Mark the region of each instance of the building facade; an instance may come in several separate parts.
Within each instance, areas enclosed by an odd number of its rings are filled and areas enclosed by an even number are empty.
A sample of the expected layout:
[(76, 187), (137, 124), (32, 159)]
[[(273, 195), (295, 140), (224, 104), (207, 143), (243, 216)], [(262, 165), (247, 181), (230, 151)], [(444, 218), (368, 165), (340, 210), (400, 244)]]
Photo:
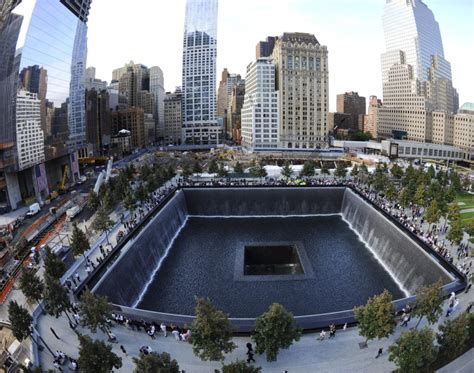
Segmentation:
[[(55, 188), (62, 174), (66, 164), (70, 167), (69, 179), (73, 180), (80, 175), (77, 163), (77, 149), (84, 145), (86, 132), (84, 107), (85, 103), (84, 77), (86, 55), (87, 19), (91, 0), (31, 0), (17, 1), (7, 0), (2, 2), (0, 18), (0, 93), (0, 207), (15, 209), (21, 201), (35, 196), (40, 202), (46, 198), (50, 188)], [(35, 150), (22, 146), (24, 131), (35, 134), (30, 140), (36, 144)], [(26, 104), (31, 110), (29, 119), (20, 114)], [(57, 36), (61, 35), (61, 48), (52, 48), (58, 44)], [(43, 138), (42, 151), (38, 149), (38, 144)], [(39, 116), (36, 115), (39, 100)]]
[(246, 87), (245, 96), (241, 113), (241, 131), (242, 145), (253, 150), (259, 150), (274, 149), (279, 147), (280, 130), (279, 121), (279, 93), (276, 89), (275, 76), (276, 69), (270, 58), (261, 58), (248, 65), (246, 77)]
[(182, 142), (181, 136), (182, 132), (182, 95), (180, 89), (176, 89), (174, 93), (167, 92), (164, 101), (164, 134), (163, 134), (165, 145), (180, 145)]
[(378, 139), (378, 114), (379, 110), (382, 105), (382, 100), (378, 99), (377, 96), (372, 95), (369, 99), (368, 112), (365, 118), (364, 127), (363, 131), (371, 134), (374, 139)]
[(122, 130), (128, 130), (131, 134), (131, 143), (132, 149), (137, 149), (145, 147), (147, 138), (145, 126), (145, 114), (142, 108), (133, 107), (120, 111), (111, 113), (111, 126), (112, 134), (114, 135), (118, 134)]
[(264, 58), (265, 57), (269, 57), (272, 55), (276, 40), (278, 39), (278, 37), (274, 37), (268, 36), (265, 41), (260, 41), (256, 46), (256, 59)]
[(234, 87), (242, 81), (241, 76), (237, 74), (230, 74), (226, 67), (222, 73), (221, 80), (219, 84), (217, 99), (217, 117), (222, 120), (224, 132), (226, 139), (230, 140), (232, 137), (229, 133), (228, 129), (230, 124), (227, 122), (229, 105)]
[(96, 78), (96, 68), (91, 66), (86, 69), (85, 76), (85, 80), (84, 84), (87, 91), (94, 89), (97, 91), (101, 91), (107, 89), (107, 82)]
[(280, 127), (279, 134), (281, 147), (289, 149), (313, 149), (326, 146), (328, 138), (328, 131), (327, 118), (329, 105), (328, 100), (329, 89), (328, 68), (328, 52), (326, 46), (322, 46), (314, 35), (305, 33), (286, 33), (276, 40), (272, 55), (273, 61), (276, 66), (276, 85), (279, 92)]
[(163, 137), (164, 125), (164, 100), (165, 96), (164, 81), (164, 77), (163, 72), (160, 67), (154, 66), (150, 68), (149, 76), (150, 74), (150, 93), (152, 93), (154, 97), (154, 110), (153, 114), (155, 118), (155, 132), (156, 140)]
[(362, 130), (361, 126), (359, 122), (360, 115), (366, 115), (366, 98), (358, 95), (358, 92), (345, 92), (347, 93), (337, 95), (337, 102), (336, 109), (338, 113), (345, 113), (350, 114), (351, 122), (347, 128), (354, 130), (352, 131)]
[(422, 0), (387, 0), (384, 9), (383, 22), (386, 50), (381, 59), (383, 90), (383, 105), (379, 110), (378, 135), (383, 138), (391, 137), (423, 142), (433, 142), (432, 114), (433, 110), (449, 113), (457, 112), (457, 93), (452, 84), (451, 67), (449, 62), (445, 60), (440, 30), (432, 12)]
[(222, 139), (222, 127), (218, 125), (216, 118), (216, 70), (217, 48), (217, 22), (218, 0), (187, 0), (186, 5), (185, 27), (183, 41), (182, 80), (182, 91), (183, 99), (182, 104), (183, 118), (182, 141), (188, 144), (219, 144)]
[(239, 145), (241, 144), (241, 112), (245, 96), (245, 81), (241, 80), (233, 89), (230, 97), (229, 104), (227, 111), (226, 130), (226, 137), (231, 140), (235, 143)]
[(106, 89), (98, 90), (94, 88), (86, 91), (86, 130), (87, 152), (87, 157), (102, 156), (106, 155), (110, 145), (111, 130), (110, 125), (109, 93)]

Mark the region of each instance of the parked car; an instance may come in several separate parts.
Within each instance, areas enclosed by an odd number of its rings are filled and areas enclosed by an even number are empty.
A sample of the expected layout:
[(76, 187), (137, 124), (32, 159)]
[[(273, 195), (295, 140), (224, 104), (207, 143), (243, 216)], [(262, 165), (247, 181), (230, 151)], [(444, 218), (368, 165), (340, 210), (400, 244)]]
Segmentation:
[(76, 205), (66, 210), (66, 212), (67, 220), (70, 221), (82, 211), (82, 207)]

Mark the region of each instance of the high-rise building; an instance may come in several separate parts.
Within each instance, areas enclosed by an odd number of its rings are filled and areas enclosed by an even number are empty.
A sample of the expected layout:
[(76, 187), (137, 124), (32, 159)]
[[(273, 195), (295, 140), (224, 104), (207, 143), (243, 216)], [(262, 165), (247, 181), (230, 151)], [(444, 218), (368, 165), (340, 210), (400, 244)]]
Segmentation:
[(466, 103), (461, 106), (458, 113), (454, 117), (454, 124), (453, 145), (461, 148), (464, 152), (464, 160), (471, 163), (474, 163), (474, 103)]
[(279, 134), (280, 146), (284, 148), (311, 149), (325, 146), (327, 142), (328, 128), (327, 124), (329, 84), (328, 73), (328, 52), (326, 46), (321, 45), (314, 35), (305, 33), (284, 33), (284, 35), (276, 40), (272, 55), (273, 61), (276, 66), (276, 84), (279, 91), (280, 129)]
[[(86, 55), (87, 19), (91, 0), (40, 0), (18, 1), (2, 1), (0, 19), (0, 139), (0, 206), (15, 209), (20, 201), (34, 196), (40, 201), (45, 198), (49, 192), (48, 184), (53, 186), (60, 180), (65, 165), (69, 165), (69, 180), (79, 176), (76, 150), (85, 143), (85, 118), (84, 114), (85, 100), (84, 80)], [(36, 144), (33, 153), (28, 147), (23, 146), (25, 129), (35, 135), (27, 140)], [(25, 105), (31, 109), (26, 117), (21, 112)], [(37, 147), (39, 141), (43, 141), (42, 150)], [(60, 47), (58, 47), (58, 35), (60, 35)], [(37, 114), (39, 100), (39, 121)]]
[(256, 59), (262, 58), (265, 57), (269, 57), (272, 55), (275, 43), (275, 41), (279, 38), (277, 37), (269, 37), (271, 36), (267, 37), (265, 41), (260, 41), (256, 46)]
[(181, 89), (177, 88), (174, 93), (167, 92), (164, 100), (164, 140), (166, 145), (172, 144), (176, 145), (181, 144), (182, 118), (182, 98)]
[(155, 109), (153, 113), (155, 118), (155, 135), (162, 138), (164, 129), (164, 100), (165, 96), (164, 81), (164, 77), (161, 68), (157, 66), (152, 66), (149, 71), (150, 81), (150, 93), (154, 94), (154, 99)]
[(88, 91), (94, 89), (97, 91), (101, 91), (107, 89), (107, 82), (96, 78), (96, 71), (95, 67), (89, 67), (86, 69), (85, 78), (85, 89)]
[(217, 144), (221, 142), (222, 132), (222, 127), (217, 124), (216, 115), (216, 70), (217, 48), (217, 22), (218, 0), (187, 0), (183, 45), (182, 86), (183, 133), (182, 137), (183, 141), (189, 144)]
[(227, 122), (229, 102), (231, 98), (232, 92), (234, 87), (242, 81), (241, 76), (237, 74), (230, 74), (226, 67), (222, 73), (221, 80), (219, 84), (217, 99), (217, 116), (221, 121), (223, 125), (225, 135), (228, 139), (232, 138), (227, 135), (228, 124)]
[(379, 110), (382, 105), (382, 101), (372, 94), (369, 99), (368, 112), (364, 126), (364, 132), (370, 133), (374, 139), (378, 139), (378, 131), (377, 127), (378, 123), (378, 114)]
[(339, 112), (328, 112), (328, 131), (332, 132), (337, 139), (348, 139), (350, 135), (354, 132), (353, 124), (351, 114), (347, 113)]
[(93, 156), (106, 155), (110, 142), (111, 131), (110, 124), (109, 94), (106, 89), (100, 90), (94, 88), (86, 91), (86, 130), (87, 150), (88, 148), (87, 156)]
[(131, 135), (131, 145), (133, 149), (143, 148), (146, 144), (145, 115), (143, 109), (134, 107), (117, 112), (111, 112), (111, 126), (112, 134), (114, 135), (118, 134), (121, 130), (125, 130), (130, 131)]
[(119, 81), (119, 94), (121, 98), (121, 103), (128, 107), (139, 107), (139, 96), (141, 91), (149, 91), (150, 81), (149, 70), (144, 64), (136, 64), (132, 61), (123, 67), (113, 70), (112, 75), (112, 81)]
[(279, 93), (276, 89), (275, 82), (275, 66), (269, 58), (261, 58), (252, 63), (247, 66), (245, 98), (241, 112), (241, 130), (242, 146), (256, 150), (274, 149), (279, 147), (279, 112), (278, 108), (279, 102)]
[(358, 95), (358, 92), (345, 92), (347, 93), (337, 95), (337, 104), (336, 109), (338, 113), (343, 113), (350, 114), (351, 119), (351, 123), (346, 123), (346, 129), (352, 129), (353, 131), (362, 130), (361, 126), (359, 124), (359, 115), (365, 115), (366, 111), (366, 98)]
[(230, 97), (229, 104), (227, 111), (226, 130), (226, 135), (228, 139), (233, 140), (237, 144), (241, 145), (241, 112), (244, 100), (245, 94), (245, 81), (241, 80), (233, 89)]
[(383, 138), (392, 137), (424, 142), (431, 142), (433, 134), (432, 121), (432, 110), (450, 113), (457, 111), (457, 92), (452, 86), (451, 67), (449, 62), (444, 59), (444, 51), (439, 27), (431, 10), (420, 0), (387, 0), (384, 8), (383, 21), (386, 51), (382, 56), (383, 105), (379, 110), (378, 135)]

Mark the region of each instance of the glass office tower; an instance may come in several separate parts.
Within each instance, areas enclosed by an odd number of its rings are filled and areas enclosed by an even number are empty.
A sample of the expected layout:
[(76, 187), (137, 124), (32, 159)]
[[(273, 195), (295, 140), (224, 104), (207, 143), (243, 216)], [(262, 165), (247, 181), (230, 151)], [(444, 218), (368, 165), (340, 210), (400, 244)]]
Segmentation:
[(217, 124), (216, 115), (216, 69), (217, 47), (217, 26), (218, 4), (217, 0), (187, 0), (183, 46), (182, 92), (183, 128), (182, 140), (187, 144), (218, 144), (221, 140), (223, 127)]
[(74, 153), (85, 137), (84, 104), (84, 69), (86, 61), (87, 18), (91, 0), (3, 0), (0, 4), (0, 209), (16, 208), (19, 202), (34, 197), (41, 201), (49, 192), (49, 186), (54, 187), (65, 169), (73, 170), (68, 176), (73, 178), (78, 176), (77, 157)]

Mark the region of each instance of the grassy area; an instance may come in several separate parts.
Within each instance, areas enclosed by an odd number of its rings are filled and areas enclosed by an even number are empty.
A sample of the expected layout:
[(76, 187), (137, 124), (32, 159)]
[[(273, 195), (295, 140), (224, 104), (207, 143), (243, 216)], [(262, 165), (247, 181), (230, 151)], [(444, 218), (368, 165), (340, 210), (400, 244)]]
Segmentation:
[(463, 226), (467, 226), (474, 217), (474, 213), (473, 211), (469, 212), (467, 211), (463, 212), (463, 210), (474, 209), (474, 195), (466, 193), (458, 193), (456, 197), (456, 201), (458, 204), (461, 203), (459, 206), (461, 211), (461, 221)]

